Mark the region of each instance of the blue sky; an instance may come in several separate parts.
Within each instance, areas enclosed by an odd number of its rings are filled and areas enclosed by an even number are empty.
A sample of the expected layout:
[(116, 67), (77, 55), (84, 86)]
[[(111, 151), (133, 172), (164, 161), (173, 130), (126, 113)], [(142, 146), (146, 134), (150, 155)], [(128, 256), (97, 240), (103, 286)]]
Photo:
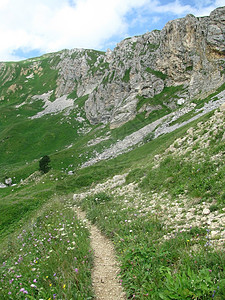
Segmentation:
[(225, 0), (119, 0), (0, 0), (0, 38), (1, 42), (0, 53), (0, 61), (7, 61), (20, 60), (41, 55), (45, 53), (58, 51), (63, 49), (82, 48), (89, 48), (100, 50), (113, 49), (117, 43), (128, 36), (139, 35), (154, 29), (162, 29), (166, 23), (170, 20), (182, 17), (190, 13), (196, 16), (202, 16), (209, 15), (212, 10), (220, 6), (225, 6)]

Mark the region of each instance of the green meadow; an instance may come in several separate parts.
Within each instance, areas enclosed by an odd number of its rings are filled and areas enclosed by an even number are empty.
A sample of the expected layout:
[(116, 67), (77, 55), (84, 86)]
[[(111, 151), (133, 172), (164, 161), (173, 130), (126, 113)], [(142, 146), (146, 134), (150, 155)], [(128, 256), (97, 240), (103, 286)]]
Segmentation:
[[(0, 189), (0, 299), (95, 299), (91, 283), (91, 272), (93, 265), (93, 252), (90, 246), (89, 232), (84, 223), (77, 219), (73, 207), (78, 204), (87, 214), (88, 219), (99, 228), (114, 244), (117, 257), (121, 267), (120, 280), (128, 299), (214, 299), (221, 300), (225, 298), (225, 266), (224, 243), (219, 233), (219, 225), (213, 238), (207, 220), (195, 224), (194, 220), (203, 219), (201, 207), (208, 207), (213, 217), (211, 224), (223, 219), (225, 210), (224, 119), (220, 114), (221, 122), (213, 127), (214, 122), (208, 123), (215, 116), (212, 112), (168, 134), (163, 135), (155, 139), (151, 136), (131, 151), (120, 155), (113, 159), (99, 162), (86, 168), (80, 168), (81, 165), (110, 146), (146, 125), (171, 112), (165, 104), (171, 98), (176, 99), (183, 86), (165, 88), (162, 93), (152, 98), (139, 98), (138, 109), (148, 103), (161, 105), (162, 109), (152, 112), (148, 117), (143, 113), (139, 113), (136, 117), (119, 128), (110, 130), (109, 126), (91, 125), (86, 118), (83, 106), (89, 95), (77, 98), (76, 88), (70, 95), (75, 105), (73, 109), (35, 119), (30, 118), (43, 109), (43, 101), (32, 101), (32, 95), (39, 95), (55, 89), (58, 73), (52, 67), (59, 59), (59, 54), (54, 54), (35, 59), (38, 63), (37, 74), (24, 85), (25, 78), (31, 74), (28, 61), (6, 64), (0, 75), (1, 93), (6, 101), (0, 101), (0, 182), (4, 182), (5, 176), (13, 178), (13, 186)], [(126, 174), (125, 183), (120, 187), (99, 192), (94, 192), (78, 202), (73, 200), (73, 194), (85, 193), (115, 176)], [(46, 154), (51, 160), (49, 173), (43, 174), (39, 171), (39, 160)], [(90, 49), (87, 53), (91, 66), (96, 61), (98, 54)], [(177, 206), (184, 213), (178, 221), (172, 208)], [(88, 146), (88, 142), (107, 136), (108, 138), (93, 146)], [(164, 78), (164, 74), (149, 69), (148, 72)], [(130, 73), (127, 69), (123, 81), (129, 80)], [(186, 114), (178, 122), (188, 119), (193, 114)], [(11, 80), (4, 83), (10, 71), (12, 75)], [(17, 88), (14, 92), (9, 90), (15, 83)], [(81, 123), (77, 118), (78, 114), (84, 119)], [(212, 98), (201, 100), (202, 105)], [(164, 219), (168, 213), (169, 220)], [(107, 68), (108, 64), (100, 67)], [(91, 73), (98, 71), (94, 68)]]

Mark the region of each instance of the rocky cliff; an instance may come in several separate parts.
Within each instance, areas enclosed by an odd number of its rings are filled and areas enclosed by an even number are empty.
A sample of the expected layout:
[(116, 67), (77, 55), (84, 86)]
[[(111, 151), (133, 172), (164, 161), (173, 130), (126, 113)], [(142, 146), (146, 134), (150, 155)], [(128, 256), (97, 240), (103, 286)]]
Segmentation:
[[(116, 127), (133, 118), (137, 112), (136, 108), (139, 100), (137, 96), (148, 98), (152, 98), (163, 91), (164, 87), (183, 85), (183, 92), (177, 97), (183, 97), (187, 102), (190, 98), (199, 97), (204, 97), (211, 93), (217, 88), (222, 85), (225, 80), (225, 7), (214, 10), (209, 17), (198, 18), (192, 15), (188, 15), (184, 18), (168, 22), (161, 31), (154, 31), (140, 36), (129, 38), (119, 43), (113, 51), (109, 50), (105, 53), (100, 53), (88, 51), (74, 50), (70, 52), (62, 52), (61, 61), (57, 66), (60, 70), (60, 77), (57, 91), (59, 97), (64, 93), (69, 93), (71, 89), (76, 88), (78, 96), (89, 94), (88, 99), (85, 104), (85, 111), (90, 122), (94, 124), (102, 122), (106, 123), (110, 122), (111, 127)], [(172, 105), (171, 100), (164, 105)], [(155, 107), (144, 107), (149, 110)]]
[[(150, 112), (164, 108), (168, 108), (168, 112), (180, 105), (186, 103), (191, 99), (199, 99), (207, 96), (213, 92), (225, 82), (225, 6), (215, 10), (207, 17), (198, 18), (192, 15), (187, 15), (186, 17), (168, 22), (161, 31), (155, 30), (146, 34), (126, 39), (119, 43), (113, 51), (109, 50), (105, 53), (99, 51), (79, 49), (67, 50), (44, 56), (48, 61), (48, 67), (55, 75), (51, 82), (55, 81), (54, 85), (43, 81), (42, 88), (35, 92), (42, 97), (44, 93), (51, 96), (51, 100), (72, 98), (75, 100), (86, 95), (85, 109), (86, 115), (91, 124), (110, 123), (111, 128), (117, 127), (134, 118), (138, 112), (145, 112), (147, 117)], [(47, 71), (41, 59), (27, 60), (25, 67), (20, 70), (20, 74), (26, 76), (26, 81), (12, 84), (8, 84), (8, 92), (13, 92), (21, 90), (33, 76), (38, 75), (40, 80)], [(1, 84), (5, 85), (18, 75), (16, 64), (9, 69), (7, 64), (2, 63), (0, 67), (1, 73)], [(168, 88), (174, 86), (179, 87), (173, 96), (163, 97), (161, 101), (154, 101), (155, 96), (167, 93)], [(25, 102), (36, 94), (30, 89), (26, 96)], [(67, 102), (63, 101), (62, 106)]]

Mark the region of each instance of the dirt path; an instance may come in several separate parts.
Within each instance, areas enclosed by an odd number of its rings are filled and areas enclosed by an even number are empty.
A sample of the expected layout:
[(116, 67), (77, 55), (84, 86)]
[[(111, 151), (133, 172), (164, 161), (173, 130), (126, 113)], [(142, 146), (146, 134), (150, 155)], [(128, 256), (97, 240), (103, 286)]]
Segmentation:
[[(117, 276), (119, 273), (119, 268), (115, 256), (113, 245), (110, 240), (105, 237), (96, 226), (91, 224), (90, 222), (86, 221), (86, 223), (89, 228), (90, 232), (91, 246), (94, 251), (94, 267), (92, 273), (92, 281), (95, 294), (97, 300), (125, 300), (126, 298), (125, 294), (120, 284)], [(75, 210), (79, 219), (86, 220), (85, 213), (76, 207)]]

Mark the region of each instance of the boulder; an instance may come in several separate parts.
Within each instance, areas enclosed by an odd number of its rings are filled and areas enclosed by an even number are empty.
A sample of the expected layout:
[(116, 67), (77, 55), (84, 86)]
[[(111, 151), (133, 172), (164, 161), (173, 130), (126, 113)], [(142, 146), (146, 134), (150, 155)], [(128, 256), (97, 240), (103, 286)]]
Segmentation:
[(210, 214), (210, 210), (208, 208), (204, 208), (202, 212), (203, 215), (209, 215)]
[(12, 184), (12, 178), (5, 178), (5, 183), (7, 186), (11, 186)]

